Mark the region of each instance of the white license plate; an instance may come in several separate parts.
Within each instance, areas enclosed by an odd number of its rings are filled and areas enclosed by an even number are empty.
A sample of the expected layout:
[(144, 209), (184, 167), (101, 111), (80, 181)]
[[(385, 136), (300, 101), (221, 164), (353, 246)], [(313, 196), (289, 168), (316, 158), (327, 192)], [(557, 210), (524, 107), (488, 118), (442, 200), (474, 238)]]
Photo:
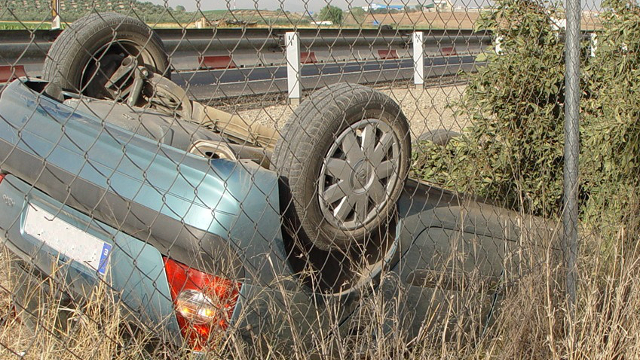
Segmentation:
[(24, 232), (40, 240), (63, 255), (84, 265), (104, 275), (106, 270), (112, 248), (111, 244), (107, 243), (88, 233), (62, 220), (36, 205), (29, 205), (26, 214), (24, 225)]

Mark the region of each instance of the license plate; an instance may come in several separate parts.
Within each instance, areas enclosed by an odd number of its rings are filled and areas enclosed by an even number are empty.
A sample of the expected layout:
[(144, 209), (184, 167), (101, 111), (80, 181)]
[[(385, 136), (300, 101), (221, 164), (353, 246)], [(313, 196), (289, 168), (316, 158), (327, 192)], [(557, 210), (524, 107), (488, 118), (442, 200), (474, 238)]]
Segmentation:
[(106, 271), (112, 246), (96, 237), (60, 219), (47, 211), (36, 205), (31, 204), (27, 210), (24, 225), (24, 232), (38, 239), (61, 254), (96, 271), (100, 274), (104, 275)]

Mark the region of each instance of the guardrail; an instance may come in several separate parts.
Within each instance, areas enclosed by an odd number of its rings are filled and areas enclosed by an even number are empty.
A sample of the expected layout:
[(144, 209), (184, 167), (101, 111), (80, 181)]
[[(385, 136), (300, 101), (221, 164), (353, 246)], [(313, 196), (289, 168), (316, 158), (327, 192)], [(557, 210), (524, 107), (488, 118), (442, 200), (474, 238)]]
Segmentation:
[[(319, 62), (350, 58), (361, 59), (375, 57), (378, 50), (396, 50), (400, 58), (411, 58), (412, 30), (369, 29), (281, 28), (214, 28), (210, 29), (155, 29), (171, 56), (173, 64), (180, 70), (199, 68), (198, 56), (211, 55), (232, 55), (236, 64), (242, 66), (284, 64), (285, 36), (287, 32), (295, 31), (299, 34), (300, 48), (308, 53), (313, 51)], [(24, 64), (31, 73), (40, 71), (37, 66), (43, 62), (52, 43), (59, 36), (60, 30), (2, 30), (0, 34), (0, 62), (4, 64)], [(466, 30), (423, 30), (425, 51), (439, 54), (442, 47), (465, 49), (468, 52), (478, 51), (491, 43), (491, 33)]]
[[(393, 79), (413, 80), (416, 86), (422, 86), (425, 78), (464, 71), (474, 71), (475, 66), (483, 64), (461, 59), (481, 52), (493, 43), (490, 31), (476, 32), (469, 30), (432, 30), (422, 31), (381, 29), (339, 29), (311, 28), (299, 29), (277, 28), (212, 28), (208, 29), (155, 29), (162, 40), (175, 68), (180, 71), (206, 70), (242, 68), (271, 67), (269, 81), (281, 79), (276, 73), (279, 67), (287, 68), (286, 82), (290, 101), (299, 102), (302, 88), (308, 88), (302, 81), (302, 64), (321, 63), (360, 63), (364, 64), (381, 61), (398, 62), (397, 70), (380, 68), (374, 71), (397, 71)], [(0, 30), (0, 65), (12, 69), (17, 65), (31, 76), (40, 76), (40, 68), (51, 45), (62, 31), (58, 30)], [(427, 67), (432, 70), (434, 66), (444, 67), (443, 71), (424, 73), (424, 63), (427, 56), (433, 58), (462, 57), (459, 62), (436, 65), (432, 60)], [(221, 84), (220, 79), (210, 76), (203, 80), (201, 76), (191, 77), (192, 82)], [(295, 46), (287, 51), (287, 34), (296, 34)], [(261, 81), (241, 72), (236, 75), (246, 81)], [(318, 69), (318, 74), (329, 76), (337, 74), (323, 68)], [(364, 74), (366, 65), (354, 70), (359, 74)], [(206, 89), (196, 89), (207, 94), (217, 92)], [(591, 36), (591, 47), (595, 49), (595, 37)], [(411, 66), (401, 65), (402, 61), (412, 61)], [(344, 76), (350, 76), (343, 70), (338, 71)], [(357, 82), (368, 82), (359, 76)], [(498, 38), (495, 51), (501, 46)], [(270, 87), (268, 92), (275, 91)], [(263, 91), (254, 90), (257, 94)], [(588, 39), (586, 32), (583, 37)]]

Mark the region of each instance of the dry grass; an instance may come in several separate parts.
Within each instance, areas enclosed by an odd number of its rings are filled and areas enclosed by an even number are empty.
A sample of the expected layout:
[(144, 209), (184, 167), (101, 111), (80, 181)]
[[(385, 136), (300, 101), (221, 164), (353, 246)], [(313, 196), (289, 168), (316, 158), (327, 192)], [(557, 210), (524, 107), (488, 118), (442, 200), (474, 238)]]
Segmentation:
[[(151, 341), (151, 334), (132, 330), (131, 326), (123, 326), (124, 313), (113, 298), (114, 294), (106, 291), (105, 286), (99, 286), (86, 298), (86, 302), (74, 307), (51, 294), (64, 289), (50, 280), (42, 280), (41, 284), (46, 283), (54, 291), (45, 293), (37, 283), (27, 287), (28, 297), (12, 299), (11, 292), (17, 292), (17, 284), (10, 275), (15, 269), (11, 268), (10, 263), (14, 258), (4, 246), (0, 250), (0, 265), (2, 269), (0, 283), (2, 294), (0, 300), (2, 320), (0, 327), (0, 358), (41, 359), (139, 359), (147, 355), (147, 349)], [(26, 304), (32, 300), (43, 301), (31, 310)]]
[[(569, 316), (562, 290), (563, 271), (557, 262), (557, 250), (553, 250), (554, 244), (544, 245), (542, 239), (523, 239), (518, 254), (520, 267), (505, 284), (497, 312), (493, 314), (491, 325), (486, 327), (487, 293), (472, 286), (456, 292), (438, 289), (432, 292), (428, 308), (432, 316), (427, 318), (418, 337), (408, 344), (403, 340), (406, 330), (398, 315), (406, 305), (402, 287), (391, 300), (383, 292), (371, 290), (368, 296), (361, 299), (359, 308), (352, 318), (363, 331), (355, 335), (335, 333), (342, 302), (328, 301), (326, 311), (318, 315), (318, 321), (329, 321), (329, 331), (316, 333), (325, 335), (310, 340), (316, 350), (312, 352), (304, 345), (305, 323), (282, 324), (283, 328), (297, 329), (301, 333), (293, 335), (293, 342), (287, 343), (276, 337), (263, 337), (263, 347), (250, 348), (237, 333), (225, 339), (224, 352), (210, 352), (205, 358), (238, 358), (305, 359), (314, 354), (339, 358), (388, 358), (429, 359), (455, 358), (482, 359), (488, 358), (511, 359), (527, 358), (540, 359), (632, 359), (640, 357), (640, 270), (635, 250), (627, 253), (622, 247), (625, 239), (620, 238), (614, 260), (604, 258), (597, 252), (583, 253), (580, 259), (580, 289), (574, 318)], [(131, 359), (145, 355), (152, 336), (143, 332), (134, 337), (124, 336), (121, 327), (123, 317), (110, 294), (99, 289), (76, 315), (73, 329), (61, 332), (54, 325), (58, 313), (55, 300), (41, 311), (39, 323), (34, 333), (9, 312), (8, 293), (12, 287), (7, 277), (7, 254), (3, 251), (0, 264), (2, 268), (2, 313), (6, 320), (0, 329), (0, 358), (22, 357), (29, 359)], [(188, 355), (180, 351), (168, 352), (164, 349), (153, 356), (163, 358), (181, 358)], [(601, 240), (595, 237), (584, 237), (582, 249), (595, 249)], [(271, 306), (269, 313), (275, 317), (282, 312), (280, 306)], [(282, 301), (291, 307), (293, 299), (283, 295)]]
[(10, 303), (10, 294), (11, 290), (9, 274), (10, 274), (9, 261), (9, 255), (8, 250), (4, 247), (0, 247), (0, 310), (2, 315), (6, 313)]

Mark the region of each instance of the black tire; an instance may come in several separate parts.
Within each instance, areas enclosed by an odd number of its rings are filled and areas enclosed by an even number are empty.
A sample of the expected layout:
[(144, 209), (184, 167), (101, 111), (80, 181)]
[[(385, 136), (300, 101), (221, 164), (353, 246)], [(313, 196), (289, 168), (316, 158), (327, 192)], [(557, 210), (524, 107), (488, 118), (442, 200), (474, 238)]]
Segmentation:
[(445, 129), (437, 129), (432, 131), (428, 131), (420, 135), (417, 140), (418, 142), (423, 141), (428, 141), (432, 142), (437, 145), (445, 146), (454, 138), (460, 136), (460, 133), (453, 131)]
[[(314, 93), (295, 110), (275, 148), (273, 158), (274, 167), (281, 177), (283, 197), (283, 209), (290, 222), (288, 229), (293, 237), (309, 243), (322, 250), (345, 249), (355, 243), (361, 243), (369, 233), (390, 221), (393, 215), (408, 173), (411, 150), (408, 122), (398, 105), (388, 96), (365, 86), (341, 83), (329, 86)], [(355, 142), (359, 143), (357, 147), (349, 146)]]
[[(120, 65), (126, 56), (131, 55), (135, 57), (138, 65), (143, 65), (152, 72), (169, 77), (169, 62), (163, 43), (157, 34), (140, 20), (116, 13), (93, 13), (77, 20), (62, 32), (51, 46), (43, 68), (43, 78), (67, 90), (82, 93), (88, 96), (98, 98), (114, 98), (113, 94), (105, 90), (106, 82)], [(125, 84), (119, 84), (121, 89), (130, 85), (133, 79), (129, 78)]]

